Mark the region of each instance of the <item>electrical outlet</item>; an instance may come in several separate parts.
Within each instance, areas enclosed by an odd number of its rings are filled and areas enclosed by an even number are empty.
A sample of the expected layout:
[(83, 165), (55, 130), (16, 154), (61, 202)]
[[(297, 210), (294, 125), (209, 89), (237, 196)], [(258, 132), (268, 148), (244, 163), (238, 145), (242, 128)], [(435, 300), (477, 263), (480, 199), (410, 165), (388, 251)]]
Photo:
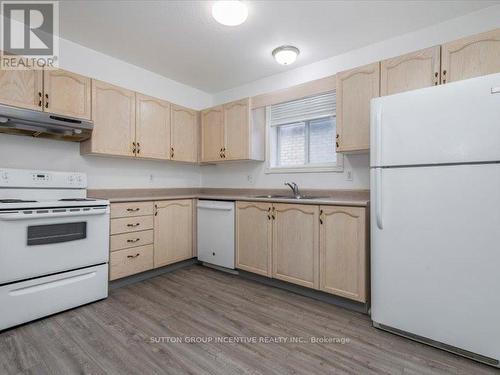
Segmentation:
[(247, 177), (247, 181), (249, 184), (253, 184), (254, 183), (254, 179), (252, 174), (249, 174), (245, 177)]
[(346, 181), (351, 181), (353, 180), (353, 176), (352, 171), (351, 169), (347, 169), (345, 174), (345, 177)]
[(152, 174), (150, 174), (149, 177), (149, 182), (152, 183), (153, 183), (154, 179), (154, 175)]

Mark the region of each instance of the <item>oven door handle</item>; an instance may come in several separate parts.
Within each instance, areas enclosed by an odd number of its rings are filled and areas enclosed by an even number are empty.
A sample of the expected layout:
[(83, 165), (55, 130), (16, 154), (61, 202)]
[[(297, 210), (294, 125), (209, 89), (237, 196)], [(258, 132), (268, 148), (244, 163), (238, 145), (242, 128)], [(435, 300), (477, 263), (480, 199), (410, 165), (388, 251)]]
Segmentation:
[(110, 212), (108, 207), (98, 209), (94, 208), (88, 211), (79, 210), (81, 211), (58, 212), (38, 213), (26, 214), (22, 211), (11, 213), (0, 214), (0, 221), (30, 220), (34, 220), (50, 218), (65, 218), (69, 217), (90, 216), (102, 215)]

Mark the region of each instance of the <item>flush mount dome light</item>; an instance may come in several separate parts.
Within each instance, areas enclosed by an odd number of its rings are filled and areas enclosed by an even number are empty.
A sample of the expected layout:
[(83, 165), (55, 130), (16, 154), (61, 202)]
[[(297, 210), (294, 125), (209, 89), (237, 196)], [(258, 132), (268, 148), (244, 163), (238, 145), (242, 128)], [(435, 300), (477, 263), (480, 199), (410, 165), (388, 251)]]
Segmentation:
[(272, 52), (272, 54), (275, 60), (280, 64), (285, 65), (289, 65), (293, 63), (297, 58), (300, 52), (298, 48), (293, 46), (282, 46), (275, 48)]
[(215, 2), (212, 7), (212, 15), (216, 21), (224, 25), (229, 26), (236, 26), (241, 24), (246, 21), (248, 14), (248, 10), (246, 5), (242, 1), (234, 0), (221, 0)]

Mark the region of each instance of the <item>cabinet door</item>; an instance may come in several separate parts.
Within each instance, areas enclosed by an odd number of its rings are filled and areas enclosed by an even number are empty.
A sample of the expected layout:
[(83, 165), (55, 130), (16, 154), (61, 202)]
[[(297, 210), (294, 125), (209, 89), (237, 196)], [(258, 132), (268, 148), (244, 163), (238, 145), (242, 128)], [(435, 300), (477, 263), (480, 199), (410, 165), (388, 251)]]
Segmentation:
[(41, 111), (43, 102), (42, 93), (43, 89), (42, 87), (43, 73), (39, 70), (0, 70), (0, 103), (17, 107)]
[(274, 204), (272, 214), (274, 218), (273, 223), (273, 277), (279, 279), (307, 287), (318, 289), (319, 285), (319, 207), (311, 205), (281, 204)]
[(136, 131), (137, 157), (160, 159), (170, 159), (171, 136), (170, 121), (170, 103), (151, 97), (136, 93)]
[(82, 143), (81, 148), (81, 153), (92, 153), (121, 156), (134, 156), (135, 130), (135, 93), (131, 91), (100, 81), (92, 80), (92, 118), (94, 123), (94, 127), (91, 139)]
[(236, 264), (237, 268), (247, 271), (270, 277), (272, 276), (271, 260), (272, 235), (271, 210), (273, 206), (269, 203), (247, 202), (237, 202), (236, 209)]
[(367, 277), (368, 269), (367, 264), (366, 227), (366, 214), (364, 208), (352, 207), (321, 206), (320, 218), (320, 290), (361, 302), (367, 302)]
[(163, 201), (155, 202), (154, 241), (154, 267), (159, 267), (183, 260), (188, 259), (193, 257), (193, 226), (192, 222), (193, 212), (191, 200), (173, 200), (171, 201)]
[(250, 103), (248, 98), (242, 100), (230, 103), (224, 105), (224, 135), (225, 139), (224, 146), (224, 159), (231, 160), (240, 160), (249, 159), (250, 129)]
[(222, 160), (222, 153), (224, 145), (224, 120), (223, 107), (219, 106), (202, 111), (201, 116), (202, 151), (201, 156), (202, 161), (207, 162)]
[(378, 62), (369, 65), (342, 72), (337, 74), (337, 87), (336, 91), (337, 99), (337, 151), (342, 152), (361, 151), (365, 151), (369, 149), (370, 141), (369, 135), (370, 119), (370, 100), (375, 97), (379, 97), (380, 71), (380, 65)]
[(58, 69), (60, 70), (44, 70), (44, 111), (61, 115), (85, 119), (91, 119), (91, 79), (80, 75)]
[(438, 85), (440, 82), (440, 46), (436, 46), (430, 48), (389, 59), (381, 62), (381, 96), (396, 94), (396, 93)]
[(442, 46), (442, 83), (456, 81), (500, 72), (500, 28), (492, 31), (469, 37), (448, 43)]
[(198, 129), (197, 112), (177, 105), (172, 105), (171, 110), (171, 160), (190, 162), (197, 162), (198, 148)]

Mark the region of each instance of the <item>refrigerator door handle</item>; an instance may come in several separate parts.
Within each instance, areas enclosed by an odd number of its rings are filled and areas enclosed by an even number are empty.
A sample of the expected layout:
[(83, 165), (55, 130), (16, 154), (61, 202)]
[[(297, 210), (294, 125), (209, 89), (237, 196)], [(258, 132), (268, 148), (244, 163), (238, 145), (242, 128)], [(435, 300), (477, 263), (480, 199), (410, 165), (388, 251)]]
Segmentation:
[(382, 106), (378, 105), (376, 109), (377, 113), (376, 113), (375, 136), (375, 144), (376, 148), (375, 161), (375, 166), (379, 166), (381, 165), (382, 153)]
[(383, 229), (382, 206), (382, 168), (375, 168), (374, 172), (375, 184), (375, 214), (377, 226), (381, 231)]

